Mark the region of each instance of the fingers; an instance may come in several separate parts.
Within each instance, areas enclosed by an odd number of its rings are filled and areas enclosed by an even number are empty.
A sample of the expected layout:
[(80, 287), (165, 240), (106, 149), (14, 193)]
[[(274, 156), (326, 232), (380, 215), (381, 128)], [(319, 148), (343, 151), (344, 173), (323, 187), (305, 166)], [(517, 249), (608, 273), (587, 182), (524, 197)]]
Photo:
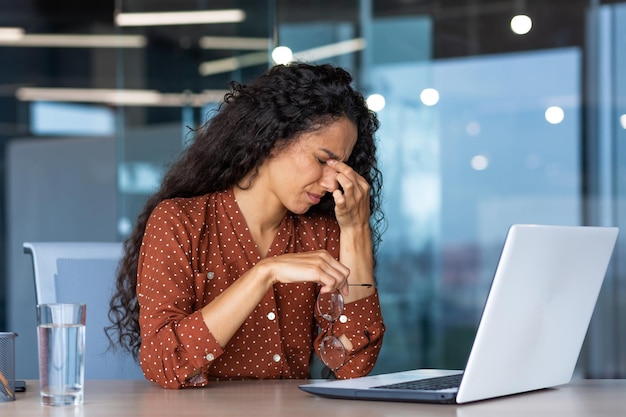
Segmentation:
[(337, 171), (337, 175), (336, 179), (340, 187), (332, 193), (334, 196), (338, 192), (345, 195), (355, 195), (359, 197), (369, 192), (369, 185), (366, 180), (347, 164), (330, 158), (326, 163)]
[(365, 180), (348, 165), (346, 163), (332, 159), (327, 160), (327, 164), (335, 169), (338, 173), (337, 180), (345, 192), (353, 189), (354, 185), (363, 182), (366, 184)]
[(331, 256), (326, 250), (314, 251), (281, 255), (276, 257), (266, 258), (262, 263), (270, 265), (271, 270), (270, 274), (274, 277), (274, 282), (288, 283), (303, 282), (315, 282), (321, 285), (321, 292), (325, 293), (330, 292), (347, 287), (346, 285), (350, 270), (344, 265)]
[(327, 161), (327, 164), (337, 171), (336, 180), (340, 187), (332, 192), (335, 203), (335, 211), (339, 222), (344, 224), (350, 217), (355, 223), (369, 221), (369, 193), (370, 187), (366, 180), (347, 164), (333, 159)]
[(349, 269), (342, 264), (338, 262), (325, 251), (324, 252), (329, 256), (332, 261), (322, 258), (317, 266), (320, 272), (319, 277), (319, 281), (322, 286), (322, 292), (331, 292), (340, 288), (345, 287), (345, 283), (347, 283), (347, 278), (349, 274)]

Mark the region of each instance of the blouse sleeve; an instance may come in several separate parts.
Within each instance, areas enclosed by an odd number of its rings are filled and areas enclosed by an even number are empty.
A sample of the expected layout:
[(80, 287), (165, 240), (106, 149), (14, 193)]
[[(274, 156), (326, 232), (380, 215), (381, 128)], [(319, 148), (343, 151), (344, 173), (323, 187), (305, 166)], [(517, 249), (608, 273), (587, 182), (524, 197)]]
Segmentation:
[(377, 291), (371, 296), (345, 304), (342, 316), (332, 324), (323, 318), (316, 312), (317, 322), (322, 330), (315, 340), (315, 348), (318, 355), (320, 354), (319, 349), (320, 341), (332, 331), (333, 335), (337, 337), (343, 334), (350, 340), (353, 346), (347, 353), (346, 361), (344, 365), (334, 372), (338, 379), (346, 379), (365, 376), (373, 369), (382, 345), (382, 341), (385, 328), (383, 321)]
[(137, 295), (140, 308), (139, 322), (142, 340), (140, 351), (140, 362), (146, 378), (164, 387), (177, 389), (185, 386), (206, 384), (205, 378), (191, 378), (195, 375), (201, 375), (200, 370), (209, 366), (223, 351), (205, 324), (200, 311), (194, 311), (195, 294), (194, 287), (194, 274), (192, 264), (192, 249), (189, 244), (192, 240), (188, 228), (190, 219), (185, 219), (183, 214), (170, 203), (164, 201), (153, 211), (147, 224), (139, 257)]

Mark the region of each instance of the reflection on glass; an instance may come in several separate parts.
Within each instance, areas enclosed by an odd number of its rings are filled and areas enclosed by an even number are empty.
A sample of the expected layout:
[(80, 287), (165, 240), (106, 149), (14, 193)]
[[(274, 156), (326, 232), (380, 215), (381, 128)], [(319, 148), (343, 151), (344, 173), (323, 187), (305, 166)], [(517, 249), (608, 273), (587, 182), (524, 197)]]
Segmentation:
[(554, 124), (558, 124), (562, 122), (564, 118), (564, 112), (562, 108), (557, 106), (551, 106), (546, 109), (545, 114), (545, 118), (549, 123)]
[(115, 133), (115, 123), (114, 112), (108, 107), (84, 104), (38, 101), (30, 104), (31, 130), (35, 135), (60, 136), (108, 136), (113, 137)]
[[(466, 360), (507, 228), (514, 223), (581, 224), (580, 121), (577, 117), (580, 97), (580, 50), (568, 48), (541, 52), (464, 58), (428, 62), (403, 62), (376, 65), (370, 72), (369, 87), (382, 93), (386, 100), (385, 111), (380, 113), (380, 163), (385, 182), (384, 210), (388, 220), (388, 227), (380, 248), (377, 278), (388, 333), (375, 372), (425, 367), (463, 368)], [(573, 97), (568, 110), (572, 115), (553, 127), (544, 120), (545, 104), (556, 97)], [(435, 85), (439, 95), (446, 98), (432, 107), (421, 102), (422, 92)], [(527, 77), (541, 67), (542, 77)]]
[(382, 110), (385, 106), (385, 97), (379, 94), (371, 94), (371, 95), (367, 97), (366, 102), (367, 100), (367, 105), (372, 111), (377, 112)]
[(293, 59), (293, 54), (290, 48), (283, 46), (277, 46), (272, 52), (272, 58), (275, 64), (286, 64), (290, 63)]
[[(582, 145), (581, 94), (583, 53), (581, 47), (561, 47), (528, 52), (435, 58), (440, 42), (454, 43), (469, 54), (480, 50), (472, 31), (458, 32), (451, 39), (441, 39), (447, 22), (445, 16), (376, 14), (356, 7), (338, 7), (330, 20), (327, 11), (313, 6), (304, 17), (282, 2), (276, 15), (283, 20), (275, 28), (259, 10), (271, 10), (272, 2), (243, 2), (248, 24), (232, 26), (226, 37), (275, 40), (281, 48), (256, 49), (233, 46), (234, 52), (224, 48), (210, 26), (171, 32), (177, 43), (182, 32), (190, 49), (204, 36), (205, 44), (196, 55), (176, 50), (192, 69), (182, 77), (169, 77), (167, 85), (175, 92), (222, 89), (229, 79), (241, 80), (273, 63), (302, 59), (341, 65), (353, 73), (372, 110), (380, 112), (379, 156), (384, 178), (385, 208), (388, 226), (379, 252), (377, 278), (388, 333), (375, 372), (422, 367), (463, 367), (508, 226), (513, 223), (581, 224), (583, 211)], [(124, 160), (121, 176), (127, 192), (119, 228), (121, 234), (159, 175), (157, 166), (181, 144), (180, 135), (181, 111), (131, 111), (124, 133)], [(161, 82), (146, 65), (145, 80), (130, 71), (122, 75), (125, 82), (142, 81), (137, 88), (152, 88)], [(513, 32), (524, 35), (534, 28), (530, 16), (518, 16), (510, 21)], [(204, 121), (215, 104), (206, 104), (193, 112), (197, 122)], [(137, 0), (123, 0), (129, 11), (142, 3)], [(626, 114), (618, 107), (619, 123), (626, 130)], [(624, 93), (624, 71), (615, 71)], [(129, 63), (144, 63), (145, 58), (130, 57)], [(153, 175), (153, 180), (141, 181), (142, 173)], [(618, 48), (619, 62), (624, 63), (623, 48)], [(547, 112), (546, 103), (560, 103)], [(503, 12), (504, 31), (509, 16)], [(615, 18), (618, 26), (626, 20)], [(252, 15), (257, 26), (251, 28)]]
[(436, 89), (432, 88), (425, 88), (420, 94), (420, 98), (423, 104), (427, 106), (433, 106), (438, 103), (439, 99), (439, 93)]
[(511, 29), (515, 34), (522, 35), (526, 34), (531, 31), (532, 25), (532, 21), (530, 17), (526, 15), (517, 15), (512, 18), (510, 23)]
[(471, 165), (474, 170), (478, 171), (482, 171), (486, 169), (489, 165), (489, 161), (487, 157), (483, 155), (475, 155), (471, 160)]

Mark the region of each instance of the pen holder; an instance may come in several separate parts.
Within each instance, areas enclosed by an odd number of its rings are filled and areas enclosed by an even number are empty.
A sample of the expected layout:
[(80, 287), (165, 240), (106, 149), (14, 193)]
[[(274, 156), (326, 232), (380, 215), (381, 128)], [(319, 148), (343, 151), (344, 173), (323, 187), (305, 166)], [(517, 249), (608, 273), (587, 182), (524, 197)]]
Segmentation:
[(15, 401), (15, 338), (18, 334), (11, 332), (0, 332), (0, 402)]

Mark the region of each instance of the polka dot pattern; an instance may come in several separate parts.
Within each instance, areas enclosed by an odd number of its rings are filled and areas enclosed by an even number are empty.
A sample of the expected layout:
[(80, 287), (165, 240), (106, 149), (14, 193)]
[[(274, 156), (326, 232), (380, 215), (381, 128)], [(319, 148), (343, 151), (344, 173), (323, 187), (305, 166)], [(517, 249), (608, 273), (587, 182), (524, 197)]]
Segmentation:
[[(290, 378), (308, 378), (311, 357), (322, 337), (331, 330), (330, 323), (313, 313), (318, 287), (314, 284), (278, 284), (269, 290), (225, 348), (219, 345), (202, 319), (200, 309), (214, 299), (238, 278), (262, 259), (231, 190), (199, 197), (164, 200), (152, 213), (147, 225), (139, 257), (137, 294), (140, 307), (139, 321), (142, 337), (140, 363), (147, 378), (166, 388), (206, 385), (211, 380)], [(339, 378), (362, 376), (368, 373), (374, 365), (381, 346), (384, 329), (377, 293), (371, 296), (346, 305), (344, 314), (347, 319), (344, 323), (336, 322), (331, 329), (336, 334), (346, 333), (354, 345), (346, 365), (336, 372)], [(334, 219), (295, 215), (288, 212), (266, 256), (322, 249), (328, 250), (336, 259), (339, 255), (339, 227)]]

